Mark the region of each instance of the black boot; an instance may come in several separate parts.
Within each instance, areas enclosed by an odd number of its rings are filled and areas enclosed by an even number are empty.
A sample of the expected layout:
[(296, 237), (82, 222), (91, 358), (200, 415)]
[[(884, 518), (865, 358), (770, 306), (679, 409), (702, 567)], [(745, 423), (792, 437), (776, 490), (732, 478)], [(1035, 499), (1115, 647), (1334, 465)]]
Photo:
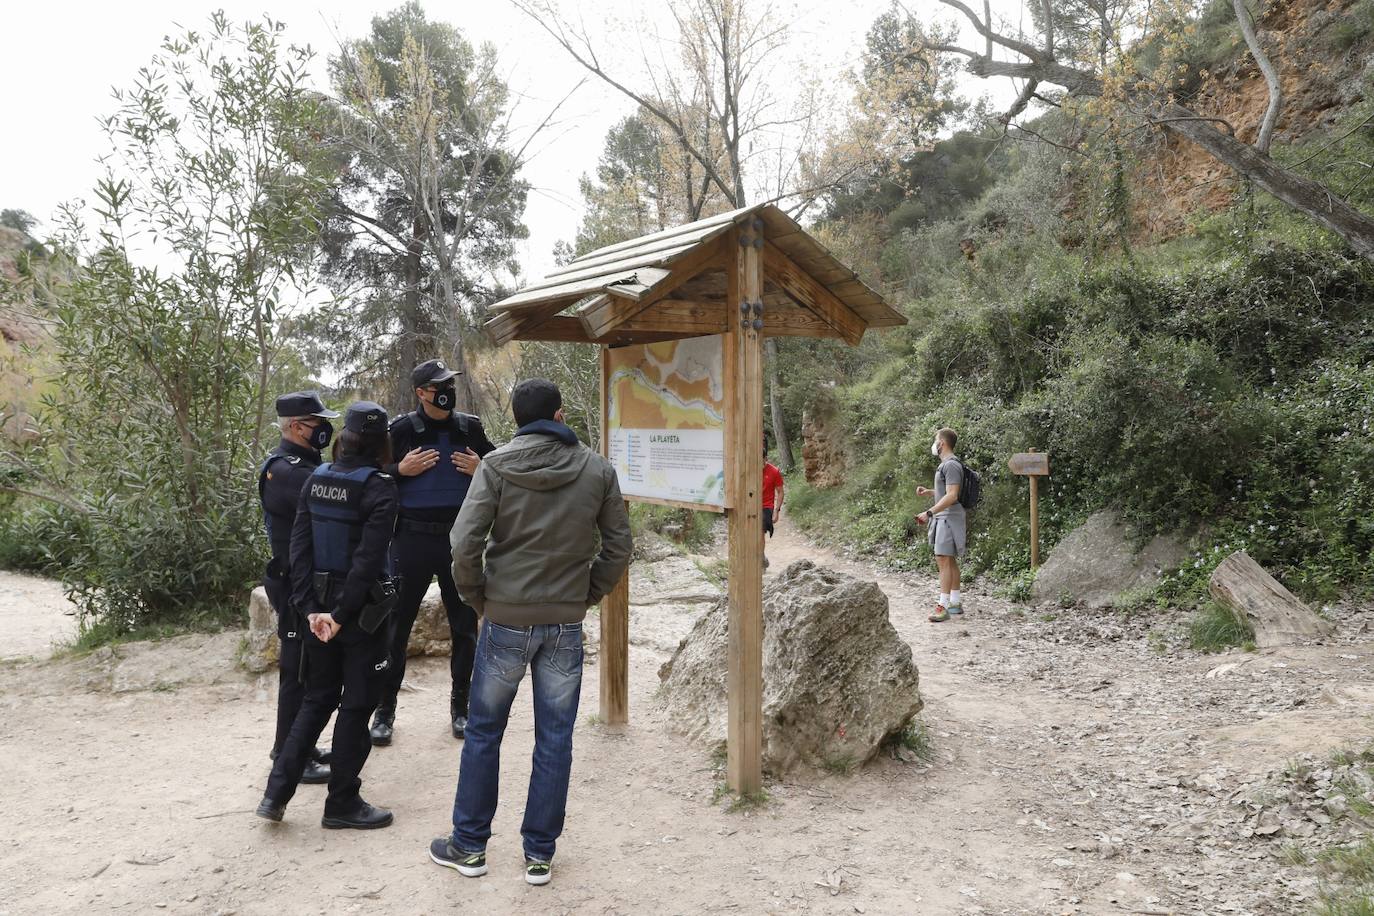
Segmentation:
[(256, 815), (265, 819), (275, 822), (280, 822), (283, 817), (285, 809), (285, 804), (279, 804), (265, 795), (256, 810)]
[(450, 706), (450, 714), (453, 737), (458, 740), (464, 740), (467, 721), (468, 703), (466, 698), (451, 697)]
[(356, 807), (346, 812), (333, 814), (326, 811), (321, 823), (325, 829), (374, 829), (390, 826), (393, 821), (392, 811), (372, 806), (359, 798)]
[(396, 708), (394, 702), (377, 708), (369, 734), (372, 745), (377, 747), (388, 746), (392, 741), (394, 729), (394, 721)]
[(329, 765), (320, 763), (315, 758), (307, 763), (300, 780), (301, 784), (323, 784), (328, 783), (331, 777), (331, 769)]

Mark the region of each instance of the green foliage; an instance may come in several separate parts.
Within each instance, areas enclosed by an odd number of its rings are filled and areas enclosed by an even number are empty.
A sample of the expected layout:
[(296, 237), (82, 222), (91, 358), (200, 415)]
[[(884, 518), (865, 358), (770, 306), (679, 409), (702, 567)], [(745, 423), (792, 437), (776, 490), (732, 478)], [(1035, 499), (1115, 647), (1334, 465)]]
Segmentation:
[(925, 724), (914, 718), (894, 737), (893, 741), (902, 748), (912, 753), (919, 762), (926, 763), (933, 761), (935, 757), (935, 752), (930, 731)]
[(48, 505), (25, 499), (10, 506), (0, 523), (11, 561), (61, 574), (90, 638), (108, 638), (151, 625), (182, 624), (239, 614), (247, 587), (261, 573), (261, 519), (252, 493), (269, 414), (268, 393), (278, 346), (274, 333), (285, 301), (309, 279), (300, 270), (309, 259), (325, 176), (307, 141), (318, 103), (303, 85), (311, 54), (281, 43), (282, 25), (271, 21), (235, 27), (217, 13), (207, 29), (171, 36), (131, 90), (116, 91), (116, 112), (104, 122), (111, 150), (96, 195), (97, 224), (88, 228), (76, 211), (66, 211), (55, 247), (60, 265), (39, 297), (52, 338), (53, 390), (33, 420), (34, 437), (4, 444), (5, 478)]
[(593, 250), (664, 229), (668, 220), (679, 215), (672, 212), (674, 191), (662, 150), (658, 123), (651, 113), (638, 111), (614, 125), (607, 133), (595, 177), (584, 175), (578, 182), (584, 205), (584, 214), (569, 255), (573, 257), (584, 255)]
[(1324, 916), (1374, 916), (1374, 837), (1367, 837), (1349, 846), (1330, 849), (1317, 856), (1318, 867), (1323, 876), (1318, 912)]
[(1336, 52), (1346, 52), (1367, 39), (1374, 33), (1374, 0), (1363, 0), (1341, 14), (1327, 29), (1325, 39)]
[(1254, 633), (1248, 623), (1241, 620), (1227, 608), (1210, 600), (1195, 611), (1189, 625), (1189, 638), (1192, 649), (1204, 652), (1217, 652), (1234, 646), (1254, 650)]
[(1266, 232), (1199, 242), (1191, 259), (1151, 257), (1082, 258), (1040, 233), (1001, 239), (989, 234), (973, 263), (958, 258), (953, 242), (967, 227), (943, 223), (908, 239), (914, 265), (945, 257), (943, 272), (931, 271), (912, 288), (921, 292), (904, 306), (912, 324), (891, 334), (852, 375), (837, 366), (810, 365), (813, 377), (840, 369), (842, 383), (832, 392), (855, 458), (842, 488), (825, 495), (793, 487), (793, 508), (802, 523), (835, 529), (898, 566), (928, 559), (912, 517), (926, 504), (913, 494), (934, 473), (927, 447), (934, 430), (946, 424), (960, 431), (959, 455), (984, 475), (984, 502), (973, 518), (967, 569), (1015, 581), (1029, 562), (1025, 482), (1004, 472), (1007, 455), (1030, 447), (1051, 452), (1053, 476), (1041, 484), (1042, 550), (1098, 507), (1118, 506), (1144, 537), (1208, 524), (1204, 548), (1164, 586), (1169, 597), (1191, 603), (1204, 593), (1207, 574), (1231, 551), (1245, 549), (1283, 581), (1308, 597), (1328, 597), (1343, 585), (1374, 586), (1374, 530), (1367, 513), (1374, 476), (1374, 323), (1366, 304), (1374, 298), (1374, 267), (1337, 246), (1298, 246)]
[(60, 575), (62, 570), (72, 562), (77, 546), (88, 541), (89, 532), (85, 530), (84, 515), (58, 503), (0, 493), (0, 568), (33, 572), (48, 575)]
[(560, 389), (567, 423), (592, 450), (599, 450), (601, 437), (601, 370), (599, 348), (580, 344), (548, 342), (525, 342), (520, 345), (520, 378), (542, 377), (553, 381)]

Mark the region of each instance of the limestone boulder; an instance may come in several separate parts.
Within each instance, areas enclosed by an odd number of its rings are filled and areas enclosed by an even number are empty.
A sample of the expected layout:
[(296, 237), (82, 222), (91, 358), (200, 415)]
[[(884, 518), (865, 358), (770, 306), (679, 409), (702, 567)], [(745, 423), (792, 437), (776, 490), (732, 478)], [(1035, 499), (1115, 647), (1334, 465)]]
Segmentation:
[[(280, 646), (277, 634), (276, 615), (263, 588), (259, 586), (252, 591), (248, 608), (249, 628), (245, 638), (239, 661), (241, 667), (252, 673), (261, 673), (277, 666), (280, 656)], [(422, 601), (408, 645), (408, 656), (447, 656), (452, 650), (446, 612), (441, 599), (437, 583), (431, 585)]]
[(451, 639), (446, 611), (437, 582), (431, 584), (421, 602), (414, 627), (408, 643), (407, 653), (408, 657), (423, 656), (448, 656), (451, 650)]
[(1103, 510), (1092, 515), (1084, 524), (1064, 538), (1050, 553), (1036, 575), (1032, 594), (1036, 601), (1054, 601), (1065, 598), (1093, 607), (1109, 607), (1116, 603), (1123, 594), (1154, 586), (1165, 572), (1181, 565), (1189, 554), (1183, 539), (1162, 534), (1138, 549), (1124, 520), (1115, 511)]
[[(909, 645), (900, 638), (888, 618), (888, 599), (878, 586), (801, 559), (764, 584), (764, 768), (777, 775), (813, 767), (846, 769), (872, 759), (890, 737), (900, 732), (922, 708), (917, 671)], [(728, 609), (723, 598), (704, 612), (661, 671), (662, 697), (670, 722), (689, 736), (715, 745), (725, 742), (727, 722), (726, 677), (728, 643)]]
[(261, 585), (251, 591), (248, 610), (249, 626), (239, 656), (239, 666), (250, 672), (257, 674), (277, 667), (280, 657), (280, 642), (277, 634), (276, 617), (265, 590)]

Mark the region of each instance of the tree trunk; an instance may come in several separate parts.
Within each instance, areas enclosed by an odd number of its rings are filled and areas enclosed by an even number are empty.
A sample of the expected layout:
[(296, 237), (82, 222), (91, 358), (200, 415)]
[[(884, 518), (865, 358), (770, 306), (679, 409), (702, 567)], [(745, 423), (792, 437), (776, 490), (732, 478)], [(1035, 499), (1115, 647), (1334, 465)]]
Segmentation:
[(1345, 239), (1358, 254), (1374, 262), (1374, 217), (1367, 215), (1340, 198), (1330, 189), (1283, 167), (1271, 158), (1219, 129), (1210, 121), (1177, 104), (1164, 107), (1160, 121), (1163, 127), (1197, 144), (1220, 161), (1277, 198)]
[(1256, 645), (1262, 648), (1295, 644), (1328, 636), (1334, 631), (1331, 624), (1319, 617), (1264, 570), (1244, 551), (1237, 551), (1221, 563), (1214, 572), (1209, 583), (1209, 591), (1214, 600), (1226, 607), (1237, 617), (1253, 626)]
[(414, 221), (412, 235), (408, 243), (405, 258), (405, 285), (399, 353), (401, 365), (397, 369), (397, 394), (396, 411), (410, 410), (414, 399), (414, 389), (410, 381), (410, 374), (418, 362), (418, 337), (420, 322), (420, 280), (422, 245), (420, 221), (418, 215)]
[(790, 471), (794, 463), (786, 428), (782, 407), (778, 391), (778, 365), (779, 359), (776, 338), (766, 338), (764, 347), (768, 381), (770, 414), (773, 433), (777, 448), (780, 469), (785, 472)]
[(1272, 133), (1276, 123), (1282, 101), (1282, 92), (1280, 78), (1277, 70), (1263, 49), (1245, 0), (1233, 0), (1233, 7), (1244, 39), (1266, 81), (1269, 95), (1268, 105), (1262, 119), (1255, 144), (1255, 148), (1262, 153), (1268, 154), (1270, 148)]
[[(1176, 103), (1149, 112), (1149, 116), (1157, 125), (1198, 145), (1219, 161), (1294, 209), (1310, 217), (1348, 242), (1361, 257), (1374, 261), (1374, 218), (1361, 212), (1323, 185), (1287, 169), (1267, 155), (1218, 128), (1219, 119), (1204, 117)], [(976, 56), (969, 63), (969, 71), (981, 77), (1008, 77), (1039, 80), (1061, 86), (1073, 94), (1085, 96), (1102, 96), (1102, 84), (1097, 75), (1049, 60), (1025, 61), (999, 61)]]

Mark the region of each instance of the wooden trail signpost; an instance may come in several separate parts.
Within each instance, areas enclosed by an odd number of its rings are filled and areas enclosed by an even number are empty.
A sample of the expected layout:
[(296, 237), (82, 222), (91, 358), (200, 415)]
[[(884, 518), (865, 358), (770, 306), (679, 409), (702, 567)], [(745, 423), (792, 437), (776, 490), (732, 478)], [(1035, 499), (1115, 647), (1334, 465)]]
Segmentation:
[(1038, 504), (1038, 477), (1049, 475), (1049, 459), (1047, 453), (1037, 453), (1033, 449), (1027, 452), (1014, 454), (1009, 461), (1009, 469), (1014, 474), (1028, 477), (1030, 490), (1031, 564), (1032, 570), (1039, 567)]
[[(762, 570), (761, 499), (763, 438), (763, 339), (772, 336), (834, 337), (856, 345), (866, 330), (903, 325), (907, 321), (778, 207), (763, 203), (598, 249), (573, 261), (495, 305), (485, 330), (497, 346), (523, 339), (599, 345), (602, 351), (602, 452), (616, 467), (626, 499), (727, 514), (729, 533), (727, 701), (728, 782), (736, 792), (756, 792), (762, 785)], [(600, 715), (607, 724), (628, 723), (629, 575), (604, 599), (601, 611)]]

